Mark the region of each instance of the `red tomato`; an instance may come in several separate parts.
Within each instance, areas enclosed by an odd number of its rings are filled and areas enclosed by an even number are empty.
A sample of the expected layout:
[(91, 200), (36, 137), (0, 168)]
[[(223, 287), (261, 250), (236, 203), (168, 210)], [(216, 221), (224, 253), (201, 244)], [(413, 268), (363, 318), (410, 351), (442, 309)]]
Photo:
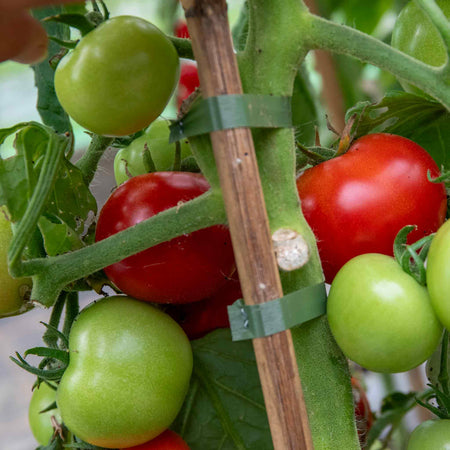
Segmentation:
[(297, 186), (302, 205), (303, 212), (317, 239), (326, 281), (331, 282), (340, 268), (353, 257), (367, 253), (380, 253), (392, 256), (394, 238), (400, 229), (407, 225), (416, 225), (417, 229), (409, 234), (409, 242), (413, 242), (437, 230), (445, 219), (446, 207), (446, 194), (444, 185), (430, 182), (427, 178), (428, 170), (432, 178), (439, 176), (439, 169), (431, 157), (422, 147), (403, 137), (387, 134), (371, 134), (358, 139), (345, 154), (306, 170), (297, 180)]
[(179, 38), (190, 38), (190, 37), (188, 29), (186, 22), (182, 19), (178, 19), (180, 20), (177, 20), (174, 26), (174, 35)]
[(177, 104), (179, 108), (184, 100), (192, 93), (193, 93), (200, 84), (198, 76), (197, 66), (195, 63), (188, 61), (181, 61), (180, 79), (177, 92)]
[[(148, 249), (105, 268), (106, 274), (115, 285), (126, 294), (141, 300), (163, 303), (186, 303), (201, 300), (213, 294), (224, 284), (235, 268), (234, 257), (228, 228), (224, 226), (214, 226), (181, 236)], [(95, 239), (99, 241), (155, 215), (160, 212), (175, 206), (181, 201), (187, 201), (201, 195), (209, 189), (209, 185), (203, 175), (184, 172), (155, 172), (131, 178), (114, 191), (100, 212)]]
[(354, 401), (355, 407), (355, 416), (358, 435), (360, 442), (362, 448), (365, 448), (365, 444), (367, 439), (368, 434), (372, 426), (373, 422), (373, 415), (366, 395), (358, 380), (352, 376), (351, 381)]
[(152, 440), (146, 443), (133, 447), (124, 450), (190, 450), (190, 449), (184, 440), (177, 434), (170, 430), (167, 430)]
[(220, 328), (230, 328), (227, 307), (240, 298), (242, 298), (242, 294), (240, 284), (236, 273), (221, 289), (209, 298), (194, 303), (181, 305), (175, 305), (166, 312), (174, 318), (180, 325), (190, 339), (197, 339), (214, 330)]

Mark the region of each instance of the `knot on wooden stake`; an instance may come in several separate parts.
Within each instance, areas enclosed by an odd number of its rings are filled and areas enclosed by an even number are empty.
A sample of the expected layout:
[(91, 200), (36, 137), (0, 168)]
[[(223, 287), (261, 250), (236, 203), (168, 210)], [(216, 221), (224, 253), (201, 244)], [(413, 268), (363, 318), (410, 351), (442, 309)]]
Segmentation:
[(273, 233), (272, 238), (277, 261), (279, 268), (286, 271), (291, 271), (299, 268), (305, 265), (309, 259), (309, 248), (305, 239), (296, 231), (289, 229), (282, 228)]

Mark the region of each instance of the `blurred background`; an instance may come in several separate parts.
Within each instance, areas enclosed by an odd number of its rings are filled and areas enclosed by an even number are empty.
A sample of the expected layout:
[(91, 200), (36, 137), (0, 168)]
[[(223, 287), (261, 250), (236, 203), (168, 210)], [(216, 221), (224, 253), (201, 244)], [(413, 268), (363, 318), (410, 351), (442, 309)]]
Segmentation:
[[(377, 68), (343, 56), (332, 56), (323, 52), (309, 54), (302, 69), (315, 95), (302, 123), (296, 131), (307, 140), (314, 136), (314, 126), (318, 127), (323, 143), (334, 138), (326, 126), (326, 115), (338, 131), (343, 129), (345, 110), (359, 101), (367, 100), (378, 101), (387, 89), (400, 89), (395, 78)], [(23, 316), (0, 319), (0, 450), (33, 450), (37, 445), (28, 427), (27, 412), (34, 377), (14, 365), (8, 358), (16, 352), (23, 353), (27, 348), (40, 345), (44, 327), (39, 322), (48, 322), (49, 311), (36, 308)], [(373, 0), (367, 3), (356, 0), (308, 0), (307, 3), (311, 10), (321, 15), (357, 28), (389, 43), (392, 29), (399, 10), (407, 2), (403, 0)], [(11, 62), (0, 63), (0, 128), (5, 128), (22, 121), (40, 120), (36, 107), (36, 90), (34, 86), (34, 73), (30, 67)], [(140, 16), (154, 23), (169, 35), (173, 33), (174, 13), (167, 14), (167, 10), (175, 11), (175, 17), (183, 17), (177, 1), (155, 0), (146, 3), (139, 0), (105, 0), (112, 16), (126, 14)], [(393, 389), (407, 392), (416, 385), (423, 386), (425, 378), (423, 367), (411, 374), (388, 376), (365, 374), (364, 380), (372, 410), (379, 410), (382, 397)], [(92, 185), (100, 208), (115, 185), (112, 166), (115, 150), (111, 149), (106, 152)], [(89, 137), (79, 125), (73, 123), (75, 132), (76, 159), (89, 143)], [(228, 0), (231, 25), (237, 22), (244, 0)], [(10, 138), (0, 149), (0, 155), (5, 156), (12, 151), (12, 142)], [(174, 100), (163, 113), (167, 117), (174, 117), (177, 111)], [(408, 415), (409, 428), (418, 422), (417, 410)], [(83, 294), (81, 303), (82, 307), (94, 298), (91, 294)]]

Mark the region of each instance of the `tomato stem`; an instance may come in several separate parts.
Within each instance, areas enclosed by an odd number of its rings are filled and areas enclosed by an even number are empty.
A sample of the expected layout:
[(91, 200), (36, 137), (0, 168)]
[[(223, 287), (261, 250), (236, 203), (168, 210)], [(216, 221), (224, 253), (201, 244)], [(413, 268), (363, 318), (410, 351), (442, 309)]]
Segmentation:
[(186, 233), (190, 233), (209, 226), (227, 223), (221, 196), (214, 189), (182, 205), (164, 211), (132, 227), (113, 235), (108, 238), (79, 250), (52, 257), (28, 260), (22, 263), (20, 276), (33, 276), (33, 288), (30, 298), (46, 306), (53, 305), (62, 289), (71, 282), (87, 276), (105, 267), (148, 248)]
[[(443, 69), (430, 66), (417, 60), (373, 37), (350, 27), (338, 24), (311, 14), (303, 14), (302, 26), (299, 26), (299, 30), (306, 30), (303, 35), (304, 43), (311, 49), (320, 49), (329, 50), (341, 54), (345, 54), (375, 65), (392, 73), (402, 79), (418, 87), (436, 99), (450, 110), (450, 91), (448, 87), (448, 76), (443, 73)], [(429, 4), (427, 9), (432, 9)]]
[(110, 144), (111, 145), (114, 139), (110, 137), (101, 136), (94, 134), (87, 150), (83, 156), (77, 161), (76, 165), (82, 172), (85, 183), (89, 186), (96, 172), (98, 164), (103, 154)]

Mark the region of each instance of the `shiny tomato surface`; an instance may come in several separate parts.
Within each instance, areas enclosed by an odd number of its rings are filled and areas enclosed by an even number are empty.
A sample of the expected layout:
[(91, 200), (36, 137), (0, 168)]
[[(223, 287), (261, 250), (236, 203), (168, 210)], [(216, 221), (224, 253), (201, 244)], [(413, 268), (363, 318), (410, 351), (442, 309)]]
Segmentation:
[[(235, 267), (233, 252), (228, 228), (224, 226), (214, 226), (181, 236), (148, 249), (105, 268), (105, 272), (111, 281), (126, 294), (141, 300), (164, 303), (186, 303), (204, 299), (219, 290), (233, 272)], [(131, 178), (114, 191), (100, 212), (96, 233), (96, 241), (101, 240), (132, 226), (165, 210), (192, 199), (209, 190), (209, 184), (201, 174), (182, 172), (155, 172)]]
[(408, 235), (411, 243), (437, 230), (444, 221), (446, 210), (446, 193), (443, 183), (431, 183), (426, 176), (428, 171), (432, 179), (439, 175), (439, 169), (429, 154), (420, 146), (404, 137), (388, 134), (369, 134), (357, 140), (345, 154), (325, 162), (305, 171), (296, 181), (304, 215), (316, 236), (326, 280), (331, 282), (339, 269), (348, 261), (355, 256), (366, 253), (380, 253), (392, 256), (394, 237), (405, 225), (416, 225), (417, 229)]

